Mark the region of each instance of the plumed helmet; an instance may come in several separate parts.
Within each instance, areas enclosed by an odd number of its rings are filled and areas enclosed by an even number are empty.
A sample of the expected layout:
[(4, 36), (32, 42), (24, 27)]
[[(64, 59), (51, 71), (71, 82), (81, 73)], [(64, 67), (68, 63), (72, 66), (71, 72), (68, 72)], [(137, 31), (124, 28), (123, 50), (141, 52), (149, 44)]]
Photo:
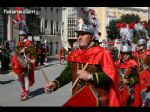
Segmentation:
[(146, 45), (146, 40), (144, 39), (140, 39), (137, 44), (140, 45)]
[(75, 32), (85, 32), (89, 33), (93, 35), (94, 33), (94, 29), (93, 31), (92, 25), (87, 25), (83, 23), (84, 24), (80, 24), (75, 28)]
[(121, 45), (120, 51), (123, 52), (132, 52), (132, 50), (131, 46), (130, 46), (127, 44), (123, 45)]
[(19, 35), (27, 35), (27, 33), (26, 32), (21, 30), (20, 32), (19, 30)]

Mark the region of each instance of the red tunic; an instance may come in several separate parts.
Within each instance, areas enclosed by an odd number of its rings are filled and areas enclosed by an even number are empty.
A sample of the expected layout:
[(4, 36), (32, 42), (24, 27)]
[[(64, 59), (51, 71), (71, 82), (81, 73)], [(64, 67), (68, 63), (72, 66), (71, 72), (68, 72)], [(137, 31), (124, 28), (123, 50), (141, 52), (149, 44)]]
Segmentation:
[[(24, 75), (23, 75), (19, 75), (23, 73), (26, 68), (23, 68), (20, 63), (19, 63), (17, 59), (17, 55), (15, 53), (14, 56), (12, 58), (12, 70), (19, 76), (21, 77), (19, 77), (20, 79), (20, 80), (24, 82)], [(33, 63), (31, 63), (31, 67), (29, 71), (29, 86), (32, 86), (33, 85), (35, 81), (34, 76), (34, 72), (35, 64)], [(31, 41), (26, 41), (28, 42), (19, 42), (21, 46), (22, 44), (22, 47), (25, 47), (29, 45), (30, 43), (31, 45)], [(35, 58), (32, 56), (31, 56), (28, 58), (32, 60)]]
[(78, 49), (74, 50), (73, 52), (68, 55), (67, 60), (71, 62), (76, 62), (86, 64), (86, 63), (90, 64), (94, 64), (99, 65), (99, 66), (102, 70), (112, 81), (110, 85), (109, 98), (110, 99), (109, 102), (109, 106), (120, 106), (120, 103), (118, 95), (119, 95), (118, 84), (118, 78), (117, 69), (114, 63), (111, 55), (109, 51), (109, 50), (103, 48), (99, 46), (95, 46), (97, 47), (90, 47), (92, 48), (82, 50)]

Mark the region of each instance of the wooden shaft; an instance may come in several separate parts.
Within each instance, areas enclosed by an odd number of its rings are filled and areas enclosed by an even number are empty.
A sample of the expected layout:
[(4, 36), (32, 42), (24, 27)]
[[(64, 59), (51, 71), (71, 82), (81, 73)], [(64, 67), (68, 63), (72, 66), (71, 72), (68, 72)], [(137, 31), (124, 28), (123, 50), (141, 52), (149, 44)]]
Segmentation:
[(44, 71), (42, 68), (40, 68), (44, 77), (45, 80), (48, 84), (49, 80)]
[[(75, 86), (79, 80), (79, 77), (77, 77), (71, 89), (70, 88), (70, 92)], [(89, 63), (87, 63), (82, 70), (83, 71), (87, 68), (88, 64)]]

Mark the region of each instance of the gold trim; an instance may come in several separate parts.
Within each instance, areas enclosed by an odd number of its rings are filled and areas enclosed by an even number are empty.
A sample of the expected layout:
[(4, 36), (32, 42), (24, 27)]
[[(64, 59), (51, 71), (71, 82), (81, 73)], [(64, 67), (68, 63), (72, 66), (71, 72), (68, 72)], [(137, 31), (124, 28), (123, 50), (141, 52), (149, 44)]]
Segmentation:
[(98, 74), (96, 71), (95, 76), (96, 74), (97, 83), (99, 83)]
[(81, 64), (82, 70), (83, 68), (83, 64)]
[(79, 70), (79, 63), (77, 63), (77, 70)]
[[(89, 86), (96, 99), (97, 102), (96, 107), (100, 106), (99, 105), (99, 99), (95, 94), (93, 91), (94, 90), (90, 87), (92, 86)], [(95, 91), (96, 91), (96, 90), (95, 89)]]

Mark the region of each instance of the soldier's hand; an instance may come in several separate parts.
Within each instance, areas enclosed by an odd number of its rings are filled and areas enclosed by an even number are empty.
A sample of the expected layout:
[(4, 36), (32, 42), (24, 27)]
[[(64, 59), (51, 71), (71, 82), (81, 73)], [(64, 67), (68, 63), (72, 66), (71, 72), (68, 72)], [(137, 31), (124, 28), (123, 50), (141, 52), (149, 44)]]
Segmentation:
[(24, 53), (25, 52), (25, 48), (22, 48), (20, 52), (20, 53)]
[(49, 91), (54, 89), (56, 86), (56, 84), (55, 83), (51, 81), (52, 82), (48, 82), (45, 86), (44, 89), (45, 93), (49, 93)]
[(79, 70), (77, 72), (79, 79), (81, 79), (85, 81), (88, 81), (89, 79), (90, 72), (89, 74), (87, 71)]
[(122, 79), (123, 83), (128, 83), (128, 80), (124, 78), (123, 77), (123, 81)]

